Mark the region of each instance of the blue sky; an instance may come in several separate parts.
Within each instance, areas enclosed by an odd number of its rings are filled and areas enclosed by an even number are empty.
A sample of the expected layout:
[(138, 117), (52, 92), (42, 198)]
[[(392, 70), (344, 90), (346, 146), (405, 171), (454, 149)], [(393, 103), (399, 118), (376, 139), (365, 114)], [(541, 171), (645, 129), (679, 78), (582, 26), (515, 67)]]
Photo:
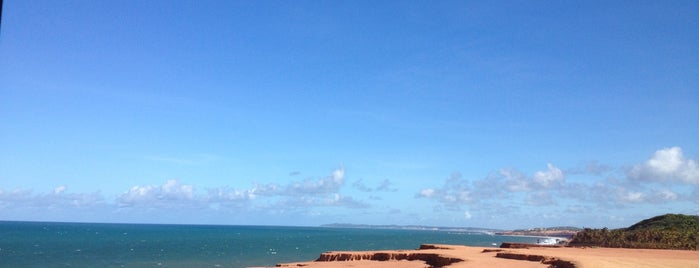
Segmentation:
[(699, 5), (694, 1), (477, 2), (361, 1), (5, 1), (0, 36), (0, 220), (296, 225), (317, 225), (326, 223), (409, 224), (518, 228), (561, 225), (623, 227), (648, 217), (666, 213), (699, 214)]

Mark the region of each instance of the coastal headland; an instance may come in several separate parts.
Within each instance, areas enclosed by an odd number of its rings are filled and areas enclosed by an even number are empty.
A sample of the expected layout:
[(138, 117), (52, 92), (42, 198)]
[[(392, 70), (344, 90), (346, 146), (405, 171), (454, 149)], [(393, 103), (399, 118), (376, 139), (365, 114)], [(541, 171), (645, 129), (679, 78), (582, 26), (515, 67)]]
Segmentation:
[(554, 267), (558, 268), (629, 267), (699, 268), (699, 251), (691, 250), (628, 249), (621, 248), (575, 247), (539, 247), (509, 248), (494, 248), (474, 247), (458, 245), (440, 245), (426, 244), (415, 250), (350, 251), (334, 251), (322, 253), (318, 259), (314, 261), (278, 264), (277, 267), (416, 267), (498, 267), (535, 268)]

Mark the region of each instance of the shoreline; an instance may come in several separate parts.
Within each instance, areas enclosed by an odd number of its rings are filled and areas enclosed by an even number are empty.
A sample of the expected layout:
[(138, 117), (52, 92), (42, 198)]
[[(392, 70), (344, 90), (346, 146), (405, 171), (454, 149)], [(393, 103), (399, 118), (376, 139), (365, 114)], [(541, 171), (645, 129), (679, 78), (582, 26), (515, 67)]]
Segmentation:
[(475, 247), (459, 245), (423, 244), (419, 249), (411, 250), (351, 251), (332, 251), (322, 253), (319, 258), (314, 261), (283, 263), (277, 264), (276, 267), (375, 267), (379, 268), (386, 267), (484, 267), (542, 268), (547, 267), (570, 268), (601, 267), (619, 267), (623, 268), (642, 267), (691, 268), (699, 268), (699, 251), (683, 250), (599, 248), (553, 247), (501, 248)]

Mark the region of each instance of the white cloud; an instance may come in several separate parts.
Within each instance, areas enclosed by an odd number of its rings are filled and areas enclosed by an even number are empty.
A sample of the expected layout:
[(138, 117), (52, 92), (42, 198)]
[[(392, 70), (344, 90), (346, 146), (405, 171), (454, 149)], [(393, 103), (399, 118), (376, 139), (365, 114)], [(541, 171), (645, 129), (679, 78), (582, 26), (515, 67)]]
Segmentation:
[(462, 202), (467, 202), (471, 201), (471, 195), (469, 191), (465, 191), (465, 190), (458, 193), (458, 200)]
[(191, 185), (182, 185), (176, 180), (168, 180), (161, 188), (161, 195), (158, 197), (162, 199), (179, 200), (192, 200), (194, 196), (194, 187)]
[(4, 191), (0, 192), (0, 203), (13, 203), (20, 202), (32, 199), (33, 194), (32, 191), (27, 190), (15, 189), (16, 190), (8, 191)]
[[(89, 220), (132, 220), (148, 222), (176, 222), (186, 215), (206, 215), (208, 219), (224, 211), (235, 212), (225, 217), (238, 217), (242, 219), (254, 215), (269, 215), (273, 213), (290, 213), (286, 215), (301, 215), (305, 213), (318, 213), (327, 208), (368, 208), (370, 204), (341, 193), (346, 177), (345, 169), (341, 167), (334, 170), (328, 176), (317, 179), (310, 179), (282, 184), (271, 183), (267, 184), (255, 184), (250, 188), (234, 188), (227, 186), (211, 188), (199, 193), (192, 184), (181, 183), (177, 180), (168, 180), (161, 184), (149, 185), (134, 185), (110, 200), (105, 200), (100, 193), (78, 194), (70, 193), (65, 185), (56, 186), (47, 193), (36, 194), (29, 190), (16, 190), (8, 191), (0, 189), (0, 209), (6, 219), (24, 219), (47, 220), (55, 219), (72, 220), (84, 219)], [(391, 190), (389, 180), (384, 180), (378, 187), (383, 191)], [(230, 216), (232, 215), (249, 215), (247, 216)]]
[(274, 183), (269, 183), (271, 184), (255, 184), (255, 186), (251, 190), (254, 196), (270, 196), (275, 195), (279, 193), (279, 185), (278, 185)]
[(363, 180), (358, 180), (352, 184), (353, 187), (361, 191), (366, 192), (372, 192), (373, 190), (372, 188), (365, 185), (362, 181)]
[(525, 175), (514, 169), (501, 169), (500, 174), (505, 180), (507, 190), (513, 192), (527, 191), (531, 190), (530, 181)]
[(546, 171), (537, 171), (534, 175), (533, 179), (535, 183), (545, 188), (549, 188), (554, 186), (559, 185), (564, 182), (564, 176), (563, 172), (552, 164), (548, 162)]
[[(670, 187), (662, 190), (651, 189), (648, 184), (635, 183), (627, 177), (618, 178), (608, 172), (617, 169), (599, 164), (595, 162), (593, 170), (601, 170), (600, 166), (604, 166), (604, 172), (589, 172), (585, 171), (573, 172), (572, 175), (581, 177), (569, 182), (564, 171), (552, 163), (548, 163), (545, 170), (535, 172), (531, 175), (527, 175), (513, 168), (503, 168), (482, 179), (476, 180), (463, 179), (458, 173), (442, 181), (443, 185), (438, 187), (425, 187), (415, 194), (415, 198), (425, 198), (435, 201), (440, 207), (454, 212), (461, 211), (460, 207), (467, 205), (471, 211), (485, 211), (487, 207), (497, 204), (511, 205), (548, 206), (553, 210), (560, 204), (569, 205), (573, 202), (581, 202), (597, 209), (618, 209), (625, 208), (634, 203), (660, 203), (693, 201), (699, 199), (699, 186), (694, 194), (690, 194), (691, 189), (683, 189)], [(681, 157), (681, 151), (674, 149), (668, 151), (671, 157), (655, 157), (649, 166), (667, 166), (664, 172), (674, 172), (678, 174), (688, 174), (688, 172), (677, 172), (683, 170), (691, 170), (695, 164), (691, 161)], [(675, 163), (666, 165), (662, 164), (666, 162)], [(669, 158), (674, 160), (660, 160)]]
[[(246, 205), (248, 209), (265, 207), (275, 203), (282, 209), (286, 206), (288, 208), (327, 206), (366, 207), (367, 205), (349, 197), (340, 195), (339, 191), (345, 180), (345, 172), (343, 167), (334, 170), (330, 176), (316, 180), (312, 179), (307, 179), (303, 181), (292, 182), (287, 185), (267, 184), (256, 184), (250, 189), (236, 189), (228, 187), (220, 187), (209, 189), (204, 194), (197, 194), (193, 185), (181, 184), (178, 180), (169, 180), (161, 185), (136, 185), (116, 198), (116, 203), (121, 207), (159, 208), (186, 207), (194, 208), (217, 207), (241, 208)], [(251, 203), (257, 200), (262, 204)]]
[(461, 174), (455, 171), (449, 178), (444, 181), (444, 185), (439, 188), (424, 188), (414, 195), (417, 198), (423, 198), (432, 199), (444, 205), (447, 209), (454, 210), (459, 210), (460, 206), (477, 202), (479, 201), (474, 198), (474, 194), (471, 189), (471, 181), (462, 178)]
[(331, 206), (337, 206), (353, 208), (365, 208), (370, 206), (365, 203), (355, 200), (351, 197), (342, 195), (338, 193), (334, 193), (331, 197), (323, 199), (318, 205)]
[(597, 181), (593, 181), (590, 183), (567, 183), (561, 187), (558, 193), (560, 197), (581, 201), (588, 203), (594, 203), (600, 206), (616, 206), (617, 201), (618, 191), (622, 186), (617, 182), (608, 178), (607, 180)]
[(338, 184), (340, 184), (344, 182), (345, 172), (344, 167), (341, 167), (333, 171), (332, 177), (334, 182)]
[(379, 185), (375, 188), (370, 187), (364, 184), (362, 180), (359, 180), (353, 183), (352, 186), (357, 189), (364, 192), (371, 192), (375, 191), (380, 192), (395, 192), (399, 189), (393, 188), (391, 187), (392, 183), (387, 179), (382, 180)]
[(678, 199), (678, 195), (674, 192), (669, 190), (663, 190), (658, 193), (662, 200), (676, 200)]
[(225, 187), (221, 188), (216, 188), (207, 190), (206, 200), (210, 203), (224, 203), (246, 201), (251, 200), (256, 198), (255, 190), (245, 190), (231, 189)]
[(588, 206), (576, 205), (571, 205), (566, 208), (565, 212), (570, 213), (584, 213), (593, 210), (592, 208)]
[(467, 219), (471, 219), (472, 218), (472, 214), (468, 211), (465, 211), (464, 213), (464, 217)]
[[(351, 197), (341, 195), (339, 192), (345, 181), (345, 171), (343, 166), (334, 170), (330, 176), (318, 179), (308, 179), (301, 181), (291, 182), (286, 185), (280, 185), (272, 183), (268, 184), (257, 184), (251, 189), (246, 190), (223, 188), (218, 188), (210, 189), (205, 199), (210, 203), (218, 203), (230, 207), (241, 207), (245, 204), (248, 209), (273, 207), (280, 211), (301, 209), (306, 210), (316, 207), (338, 207), (357, 208), (368, 207), (368, 204), (356, 200)], [(360, 181), (356, 181), (353, 186), (358, 187), (364, 186)]]
[(308, 179), (300, 182), (295, 182), (288, 185), (286, 189), (285, 194), (290, 195), (301, 195), (326, 194), (333, 193), (337, 192), (344, 183), (345, 172), (343, 167), (341, 167), (335, 170), (334, 170), (331, 176), (317, 180)]
[(564, 174), (562, 170), (549, 163), (546, 171), (538, 171), (531, 177), (513, 168), (502, 168), (498, 172), (483, 179), (474, 181), (462, 178), (461, 174), (456, 172), (444, 181), (444, 185), (439, 188), (423, 188), (415, 197), (432, 199), (442, 204), (447, 208), (456, 210), (463, 205), (468, 205), (473, 208), (481, 209), (491, 203), (504, 201), (513, 202), (522, 201), (531, 205), (548, 205), (555, 204), (553, 191), (562, 191), (564, 182)]
[(565, 173), (570, 174), (585, 174), (596, 175), (598, 176), (611, 171), (614, 169), (612, 167), (602, 164), (601, 164), (596, 161), (591, 161), (586, 163), (585, 162), (584, 166), (567, 169)]
[[(335, 207), (358, 208), (365, 208), (370, 206), (366, 203), (358, 201), (351, 197), (342, 195), (339, 192), (345, 181), (345, 171), (343, 167), (334, 170), (330, 176), (316, 180), (312, 179), (308, 179), (298, 182), (292, 182), (285, 186), (280, 186), (276, 184), (256, 185), (249, 193), (238, 192), (239, 198), (253, 199), (260, 195), (277, 201), (272, 206), (278, 209), (286, 210), (287, 209), (293, 210), (298, 209), (308, 210), (314, 207)], [(353, 186), (355, 187), (362, 186), (361, 181), (357, 181)]]
[(546, 190), (547, 191), (555, 191), (564, 186), (565, 180), (565, 175), (563, 171), (551, 163), (548, 163), (546, 171), (537, 171), (531, 177), (513, 168), (503, 168), (499, 170), (497, 174), (492, 175), (482, 180), (475, 181), (473, 185), (477, 187), (472, 192), (477, 194), (486, 193), (490, 196), (494, 195), (501, 196), (507, 192), (529, 192)]
[(376, 189), (376, 191), (393, 192), (399, 191), (398, 190), (397, 188), (393, 188), (391, 187), (392, 183), (388, 179), (384, 179)]
[(418, 195), (419, 197), (432, 198), (434, 196), (435, 192), (435, 190), (431, 188), (425, 188), (427, 189), (422, 189)]
[(185, 185), (181, 184), (176, 180), (169, 180), (161, 186), (151, 185), (142, 186), (138, 185), (132, 187), (127, 191), (117, 197), (116, 201), (119, 206), (126, 207), (138, 206), (151, 207), (193, 206), (191, 205), (197, 206), (198, 200), (196, 200), (194, 193), (194, 187), (191, 185)]
[(66, 191), (67, 187), (63, 185), (59, 186), (55, 188), (54, 189), (53, 193), (56, 195), (60, 194)]
[[(686, 201), (685, 194), (680, 194), (672, 190), (666, 189), (658, 190), (652, 189), (642, 192), (642, 197), (638, 201), (656, 204), (659, 203), (663, 203), (679, 201)], [(630, 201), (625, 199), (621, 201)]]
[(66, 209), (86, 208), (104, 205), (104, 199), (100, 193), (66, 193), (66, 186), (59, 186), (54, 189), (52, 193), (46, 194), (35, 194), (31, 191), (25, 190), (0, 191), (0, 208), (4, 208), (10, 210), (56, 210), (58, 211)]
[(636, 165), (629, 171), (628, 176), (633, 179), (648, 181), (663, 182), (677, 182), (695, 184), (699, 184), (699, 166), (695, 160), (685, 158), (680, 147), (674, 147), (670, 148), (666, 148), (656, 151), (652, 157), (644, 163)]
[(342, 195), (338, 193), (318, 196), (300, 196), (286, 199), (275, 205), (275, 207), (282, 207), (288, 209), (306, 209), (314, 207), (335, 207), (358, 208), (366, 208), (370, 206), (363, 202), (358, 201), (351, 197)]
[(120, 195), (117, 200), (120, 205), (126, 206), (130, 206), (141, 203), (147, 204), (151, 201), (155, 201), (155, 195), (150, 193), (154, 192), (155, 187), (151, 186), (134, 186), (126, 192)]
[(556, 204), (556, 203), (552, 196), (550, 192), (546, 191), (539, 191), (537, 192), (533, 192), (528, 194), (526, 199), (526, 203), (529, 205), (539, 206), (552, 205)]
[(645, 200), (645, 194), (641, 192), (630, 191), (628, 192), (623, 192), (619, 193), (619, 199), (624, 202), (633, 202), (631, 203), (641, 202)]

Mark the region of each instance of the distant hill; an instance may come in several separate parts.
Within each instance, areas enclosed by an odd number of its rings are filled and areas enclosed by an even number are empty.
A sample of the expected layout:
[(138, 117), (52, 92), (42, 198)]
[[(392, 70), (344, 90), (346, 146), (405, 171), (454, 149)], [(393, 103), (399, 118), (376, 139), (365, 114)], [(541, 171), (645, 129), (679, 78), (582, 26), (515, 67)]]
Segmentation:
[(699, 231), (699, 216), (693, 216), (678, 214), (667, 214), (643, 220), (625, 229), (630, 231), (647, 229), (666, 230), (682, 231), (683, 230), (694, 230)]
[(443, 231), (461, 232), (468, 233), (481, 233), (492, 234), (502, 230), (482, 228), (466, 227), (452, 227), (434, 226), (412, 225), (379, 225), (357, 224), (335, 223), (330, 224), (324, 224), (320, 227), (335, 228), (347, 228), (370, 229), (390, 229), (413, 230), (420, 230)]
[(501, 235), (527, 236), (532, 236), (555, 237), (560, 237), (568, 239), (572, 238), (576, 233), (582, 230), (581, 228), (566, 226), (562, 226), (558, 227), (535, 228), (525, 229), (521, 229), (509, 231), (496, 232), (496, 234)]
[(582, 228), (570, 226), (556, 226), (554, 227), (532, 228), (528, 229), (524, 229), (512, 230), (515, 231), (527, 231), (538, 230), (557, 231), (567, 231), (569, 230), (578, 231), (582, 230)]
[(699, 216), (694, 216), (678, 214), (667, 214), (643, 220), (626, 228), (610, 230), (606, 228), (600, 229), (594, 229), (586, 228), (576, 234), (568, 245), (575, 246), (590, 246), (634, 248), (675, 249), (684, 249), (697, 250), (699, 242)]

